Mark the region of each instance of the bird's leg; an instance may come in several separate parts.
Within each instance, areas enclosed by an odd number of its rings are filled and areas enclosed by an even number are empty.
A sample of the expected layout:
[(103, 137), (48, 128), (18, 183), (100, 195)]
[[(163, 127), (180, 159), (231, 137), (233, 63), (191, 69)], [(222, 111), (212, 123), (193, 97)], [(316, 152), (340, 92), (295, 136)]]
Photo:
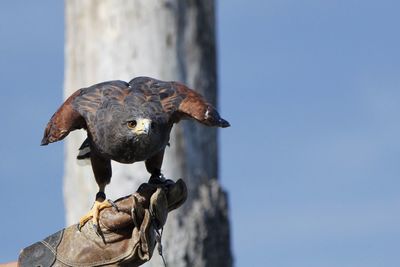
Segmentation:
[(160, 184), (164, 183), (166, 179), (163, 174), (159, 171), (158, 172), (154, 172), (152, 173), (148, 182), (151, 184)]
[(106, 208), (113, 207), (117, 209), (118, 210), (117, 205), (116, 207), (115, 203), (110, 200), (106, 199), (106, 196), (104, 192), (105, 189), (105, 185), (101, 185), (100, 187), (99, 185), (99, 191), (96, 195), (95, 201), (90, 211), (80, 219), (78, 227), (80, 229), (90, 220), (92, 220), (93, 226), (95, 229), (97, 234), (99, 232), (99, 228), (98, 224), (99, 220), (99, 215), (100, 211)]
[(84, 216), (80, 219), (78, 227), (80, 229), (84, 224), (90, 220), (92, 220), (93, 226), (98, 234), (100, 229), (98, 225), (99, 221), (99, 214), (101, 210), (112, 206), (116, 207), (112, 201), (106, 199), (105, 190), (106, 185), (110, 182), (111, 177), (112, 173), (111, 166), (111, 161), (108, 159), (106, 159), (95, 153), (91, 153), (96, 150), (91, 149), (90, 158), (92, 167), (96, 181), (99, 187), (99, 191), (96, 195), (95, 201), (90, 211)]
[(164, 182), (166, 180), (161, 172), (161, 167), (163, 159), (164, 153), (164, 149), (160, 151), (157, 154), (150, 158), (145, 161), (145, 165), (147, 170), (151, 175), (150, 180), (149, 178), (149, 183), (159, 184)]

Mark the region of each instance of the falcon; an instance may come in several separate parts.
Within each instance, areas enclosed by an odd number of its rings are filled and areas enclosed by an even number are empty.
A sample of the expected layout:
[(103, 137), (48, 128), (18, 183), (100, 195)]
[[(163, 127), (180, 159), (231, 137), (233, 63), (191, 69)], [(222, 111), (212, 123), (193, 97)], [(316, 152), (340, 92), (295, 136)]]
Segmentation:
[(222, 119), (216, 109), (203, 98), (200, 94), (181, 83), (162, 81), (147, 77), (136, 77), (128, 83), (121, 81), (108, 81), (78, 90), (69, 97), (53, 115), (47, 125), (41, 145), (46, 145), (63, 139), (72, 131), (84, 128), (87, 132), (87, 137), (79, 150), (78, 159), (90, 158), (93, 173), (99, 188), (92, 209), (80, 219), (78, 228), (81, 228), (87, 221), (92, 220), (94, 228), (98, 230), (98, 219), (99, 211), (114, 204), (106, 199), (105, 186), (110, 183), (112, 174), (111, 160), (128, 164), (144, 160), (147, 171), (151, 174), (150, 179), (162, 179), (161, 167), (166, 146), (169, 145), (170, 132), (174, 124), (184, 119), (192, 119), (207, 126), (226, 127), (231, 126), (226, 120)]

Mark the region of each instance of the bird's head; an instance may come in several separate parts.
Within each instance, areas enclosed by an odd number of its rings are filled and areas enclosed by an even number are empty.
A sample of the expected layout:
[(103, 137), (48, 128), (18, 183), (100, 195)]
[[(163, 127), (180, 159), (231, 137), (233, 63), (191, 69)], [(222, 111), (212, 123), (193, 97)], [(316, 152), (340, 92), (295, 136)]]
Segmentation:
[(124, 109), (115, 109), (111, 112), (106, 109), (104, 113), (100, 113), (97, 117), (99, 121), (93, 128), (94, 142), (96, 143), (98, 150), (116, 161), (124, 163), (131, 163), (147, 159), (162, 149), (168, 144), (170, 131), (173, 124), (169, 124), (167, 119), (168, 117), (157, 114), (149, 114), (137, 109)]
[(138, 119), (133, 119), (128, 121), (126, 125), (127, 125), (128, 129), (132, 132), (134, 136), (138, 137), (142, 135), (148, 136), (155, 128), (155, 124), (151, 119), (143, 118), (136, 118)]

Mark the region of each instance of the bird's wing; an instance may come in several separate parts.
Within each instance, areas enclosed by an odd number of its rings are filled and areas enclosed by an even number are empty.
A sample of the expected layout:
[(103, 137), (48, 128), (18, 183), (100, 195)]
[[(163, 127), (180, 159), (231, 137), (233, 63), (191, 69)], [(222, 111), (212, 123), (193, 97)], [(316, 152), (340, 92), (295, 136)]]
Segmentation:
[(160, 99), (164, 110), (172, 115), (173, 119), (178, 121), (181, 119), (194, 119), (207, 126), (228, 127), (230, 126), (229, 122), (221, 118), (217, 110), (209, 103), (204, 99), (202, 95), (182, 84), (177, 82), (171, 82), (171, 87), (160, 90)]
[(222, 119), (216, 109), (202, 97), (203, 96), (181, 83), (177, 82), (166, 82), (147, 77), (136, 77), (128, 83), (131, 85), (132, 90), (140, 91), (146, 99), (145, 101), (152, 103), (155, 99), (159, 100), (161, 104), (162, 112), (169, 115), (171, 121), (175, 123), (183, 119), (194, 119), (205, 125), (223, 127), (229, 127), (230, 125), (226, 120)]
[(47, 145), (47, 144), (61, 140), (66, 137), (69, 133), (71, 131), (85, 127), (85, 122), (83, 117), (73, 108), (72, 103), (74, 99), (80, 95), (81, 91), (82, 90), (78, 90), (68, 98), (54, 114), (51, 118), (46, 127), (43, 138), (40, 145)]
[(94, 85), (87, 88), (83, 88), (78, 90), (68, 98), (54, 114), (47, 125), (41, 145), (44, 145), (61, 140), (67, 136), (71, 131), (83, 128), (88, 129), (91, 133), (98, 110), (105, 100), (111, 105), (114, 103), (123, 103), (123, 96), (126, 95), (125, 89), (127, 88), (128, 84), (121, 81), (111, 81)]

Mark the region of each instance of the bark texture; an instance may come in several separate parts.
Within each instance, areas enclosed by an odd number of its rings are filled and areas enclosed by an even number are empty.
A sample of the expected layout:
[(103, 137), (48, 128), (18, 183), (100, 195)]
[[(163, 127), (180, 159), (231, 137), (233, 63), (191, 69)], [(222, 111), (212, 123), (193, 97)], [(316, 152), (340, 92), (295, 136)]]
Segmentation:
[[(215, 105), (217, 101), (217, 87), (214, 0), (66, 0), (65, 94), (66, 98), (76, 90), (102, 81), (118, 79), (128, 81), (134, 77), (143, 75), (165, 80), (179, 80), (196, 89)], [(230, 232), (228, 216), (227, 196), (217, 181), (218, 167), (217, 130), (203, 126), (193, 122), (184, 122), (175, 126), (171, 136), (171, 147), (167, 148), (162, 170), (166, 177), (175, 179), (183, 177), (189, 188), (188, 199), (182, 207), (170, 215), (163, 237), (164, 253), (169, 266), (232, 266), (232, 258), (230, 248)], [(95, 182), (90, 165), (78, 166), (76, 159), (78, 148), (86, 136), (84, 131), (75, 131), (67, 138), (64, 188), (67, 224), (75, 223), (91, 206), (98, 188)], [(113, 162), (113, 174), (111, 183), (106, 189), (107, 197), (113, 199), (134, 192), (138, 185), (149, 178), (143, 163), (124, 165)], [(162, 262), (157, 254), (146, 266), (161, 266)]]

